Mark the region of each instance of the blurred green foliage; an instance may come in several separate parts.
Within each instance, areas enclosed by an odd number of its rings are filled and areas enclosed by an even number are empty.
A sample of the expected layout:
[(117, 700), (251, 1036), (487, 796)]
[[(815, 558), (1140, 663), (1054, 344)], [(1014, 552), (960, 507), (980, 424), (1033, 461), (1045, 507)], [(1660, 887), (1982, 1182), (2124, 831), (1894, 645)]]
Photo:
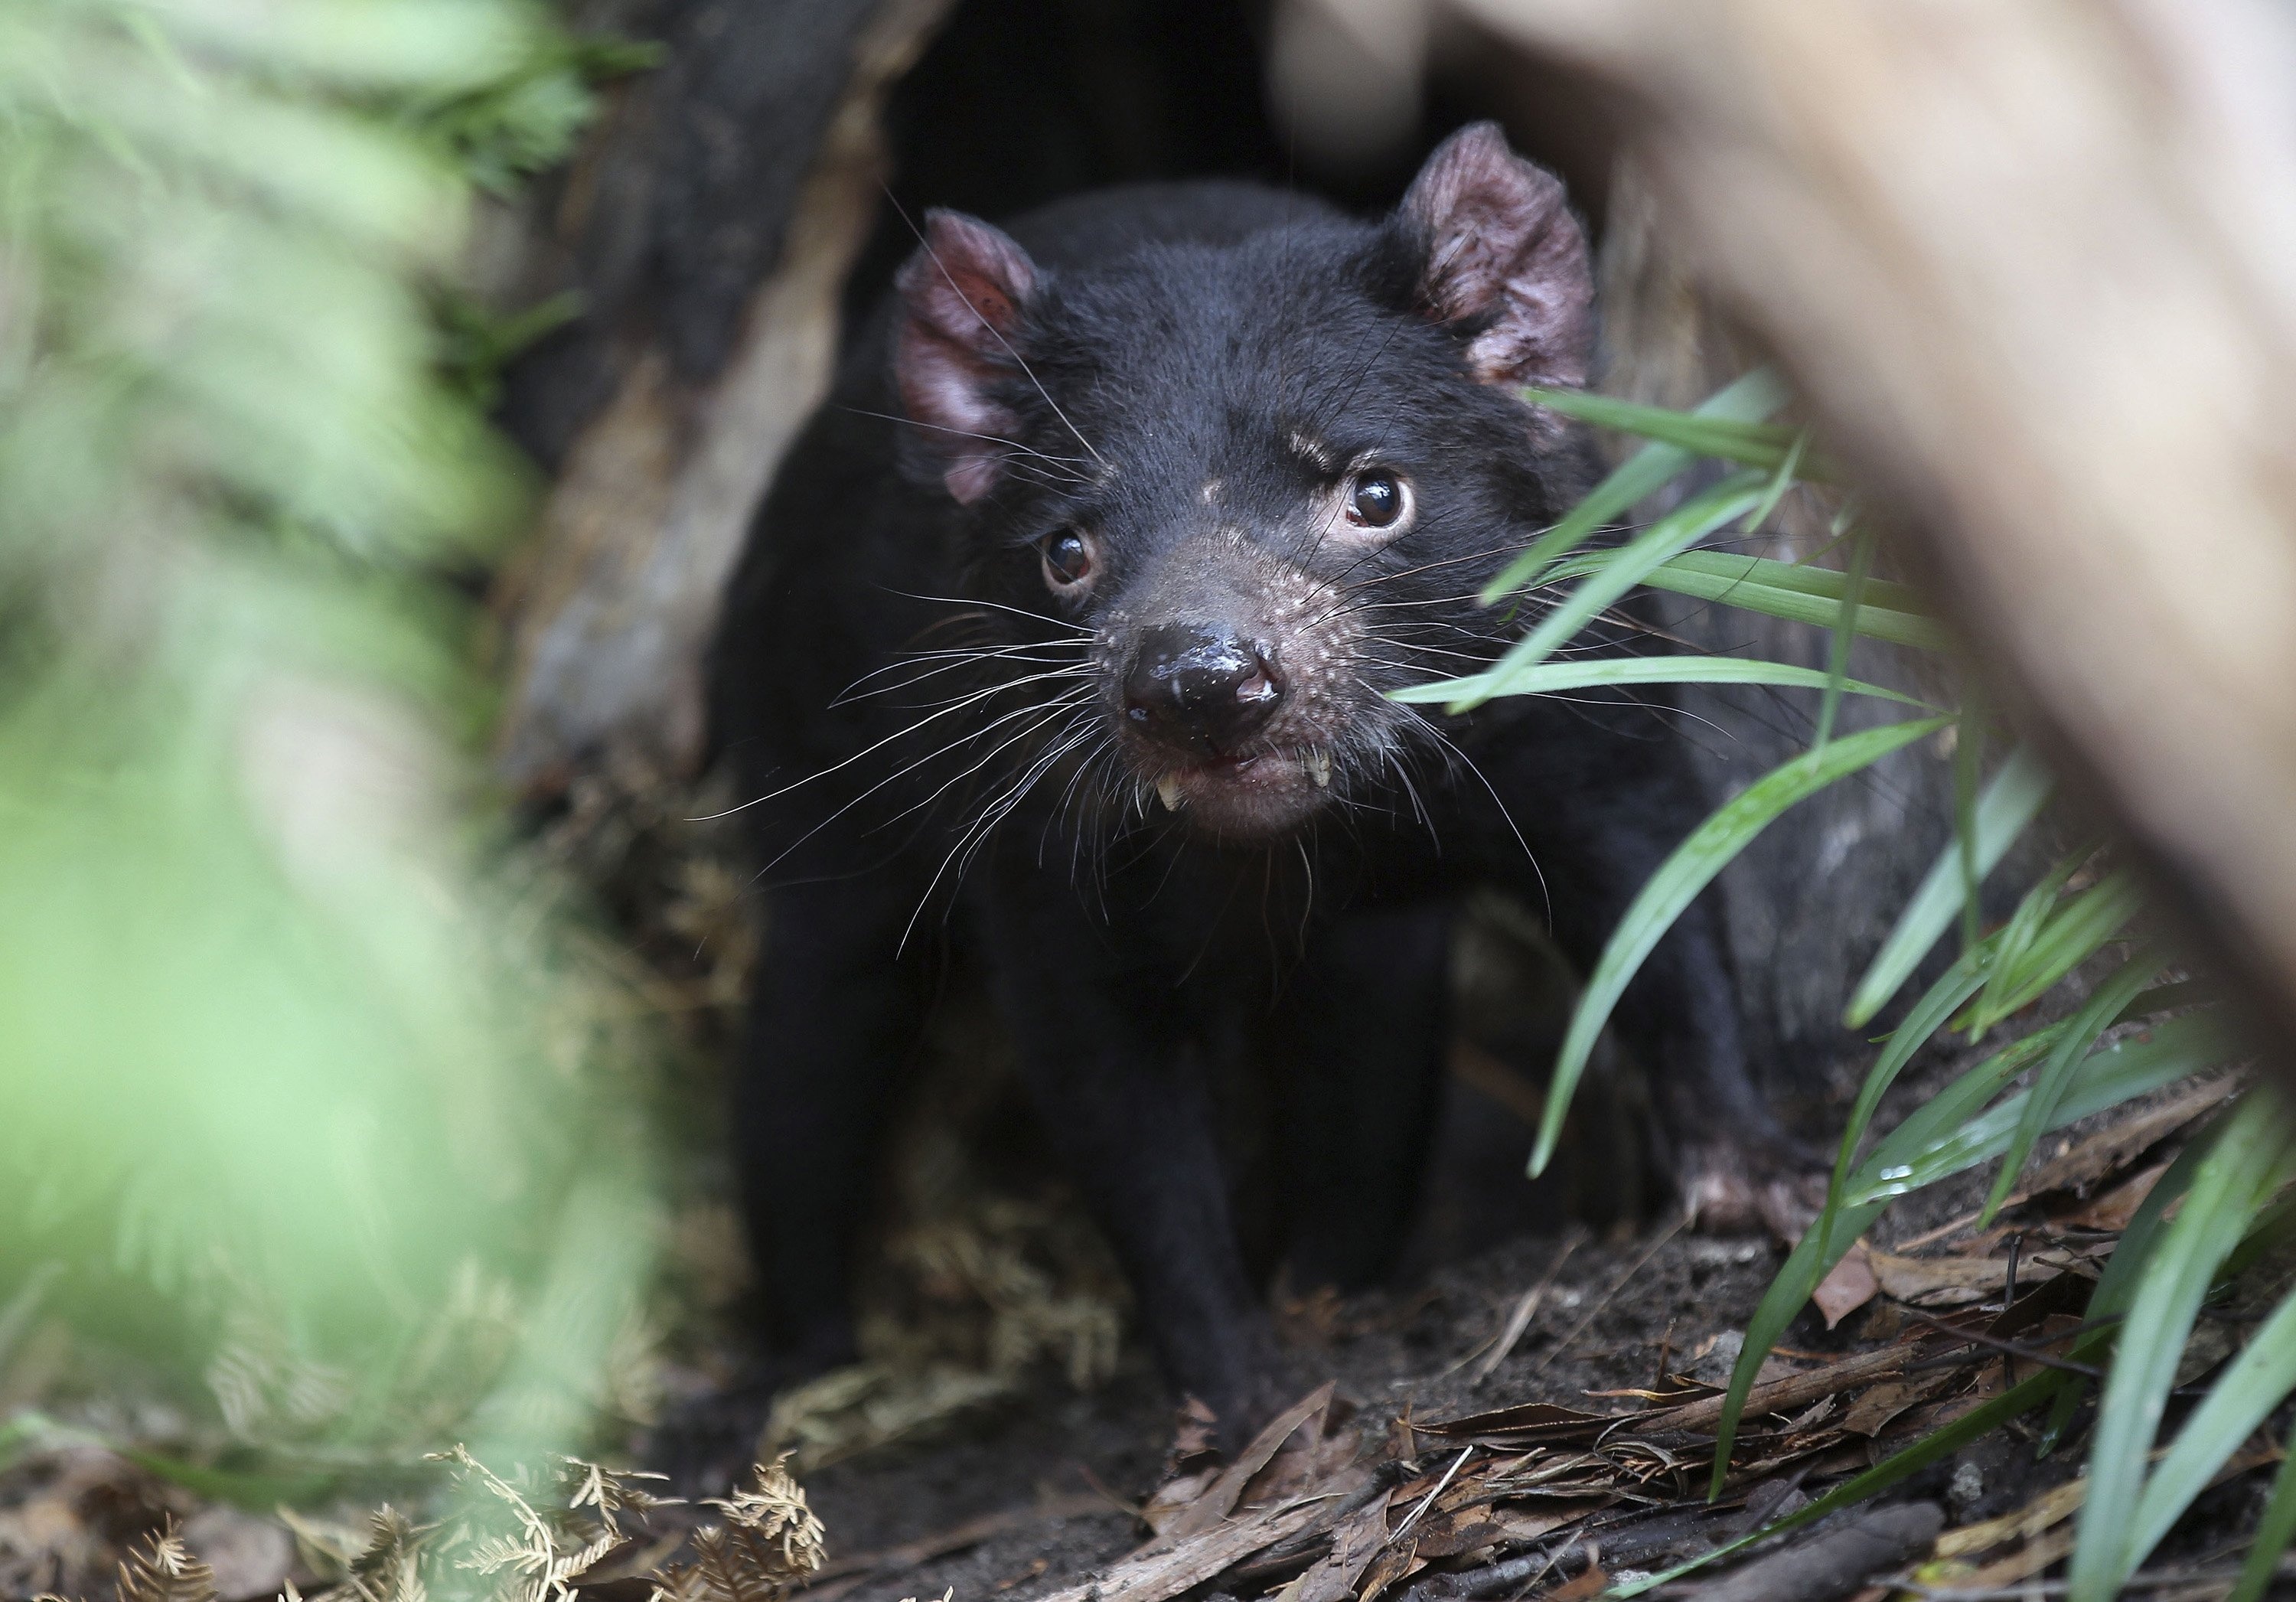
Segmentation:
[(0, 1396), (23, 1401), (22, 1363), (42, 1327), (149, 1376), (186, 1418), (187, 1438), (357, 1456), (406, 1452), (454, 1430), (497, 1456), (571, 1443), (611, 1380), (610, 1357), (631, 1325), (651, 1228), (640, 1138), (614, 1100), (636, 1038), (616, 998), (586, 967), (560, 892), (512, 851), (470, 742), (486, 707), (469, 661), (477, 619), (439, 573), (480, 566), (519, 522), (528, 488), (461, 383), (448, 381), (439, 318), (479, 189), (502, 190), (563, 152), (590, 111), (589, 75), (638, 62), (570, 41), (545, 12), (491, 0), (0, 0)]

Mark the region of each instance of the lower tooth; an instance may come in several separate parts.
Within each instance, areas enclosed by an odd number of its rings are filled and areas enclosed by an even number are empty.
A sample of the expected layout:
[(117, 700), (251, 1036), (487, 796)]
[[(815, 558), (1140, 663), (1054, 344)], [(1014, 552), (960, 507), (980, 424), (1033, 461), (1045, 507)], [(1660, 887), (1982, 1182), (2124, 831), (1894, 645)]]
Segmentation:
[(1318, 750), (1308, 752), (1305, 758), (1305, 764), (1313, 780), (1319, 788), (1328, 788), (1331, 776), (1331, 765), (1329, 752)]
[(1176, 812), (1180, 809), (1181, 801), (1180, 785), (1176, 776), (1168, 775), (1157, 781), (1157, 793), (1164, 806), (1168, 810)]

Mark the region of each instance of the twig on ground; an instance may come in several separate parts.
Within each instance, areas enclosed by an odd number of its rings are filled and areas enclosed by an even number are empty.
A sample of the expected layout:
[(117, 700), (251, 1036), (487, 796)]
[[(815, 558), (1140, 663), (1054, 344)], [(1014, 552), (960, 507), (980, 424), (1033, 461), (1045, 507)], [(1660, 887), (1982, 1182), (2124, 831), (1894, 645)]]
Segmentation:
[(1688, 1593), (1697, 1602), (1831, 1602), (1856, 1592), (1874, 1575), (1893, 1568), (1930, 1547), (1944, 1526), (1943, 1510), (1934, 1502), (1914, 1502), (1872, 1509), (1775, 1553), (1751, 1561), (1731, 1573)]
[[(2065, 1359), (2030, 1344), (1951, 1324), (1919, 1309), (1907, 1308), (1904, 1310), (1913, 1320), (1951, 1334), (1966, 1342), (2004, 1353), (2005, 1359), (2022, 1360), (2044, 1367), (2079, 1375), (2101, 1384), (2103, 1372), (2095, 1366)], [(1964, 1360), (1950, 1354), (1908, 1365), (1908, 1372), (1954, 1365)]]
[(1401, 1540), (1420, 1521), (1450, 1483), (1475, 1450), (1472, 1443), (1463, 1449), (1436, 1484), (1418, 1504), (1412, 1512), (1387, 1538), (1383, 1545), (1393, 1546)]

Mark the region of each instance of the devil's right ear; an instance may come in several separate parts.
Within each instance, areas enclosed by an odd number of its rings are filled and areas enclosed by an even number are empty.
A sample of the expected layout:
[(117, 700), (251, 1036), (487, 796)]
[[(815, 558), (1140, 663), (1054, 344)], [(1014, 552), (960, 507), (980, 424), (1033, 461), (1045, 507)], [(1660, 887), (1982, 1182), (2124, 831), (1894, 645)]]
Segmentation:
[(897, 344), (896, 374), (904, 409), (943, 464), (944, 483), (956, 501), (969, 505), (988, 492), (1009, 450), (1019, 421), (997, 396), (1023, 370), (1017, 349), (1025, 303), (1036, 283), (1036, 267), (1022, 248), (1000, 230), (963, 213), (936, 209), (927, 214), (924, 242), (896, 278), (905, 313)]
[(1595, 325), (1594, 277), (1587, 242), (1555, 176), (1513, 153), (1498, 125), (1486, 121), (1458, 130), (1436, 149), (1414, 178), (1393, 223), (1420, 259), (1419, 302), (1426, 315), (1463, 333), (1468, 369), (1482, 382), (1577, 388), (1587, 383), (1594, 356)]

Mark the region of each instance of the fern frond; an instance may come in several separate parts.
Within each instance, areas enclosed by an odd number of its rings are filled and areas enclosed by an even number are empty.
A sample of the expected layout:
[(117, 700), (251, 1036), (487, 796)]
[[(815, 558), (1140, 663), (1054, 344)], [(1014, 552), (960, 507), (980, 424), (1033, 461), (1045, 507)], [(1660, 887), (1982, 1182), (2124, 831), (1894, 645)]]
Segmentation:
[(117, 1590), (119, 1602), (218, 1602), (213, 1571), (192, 1555), (178, 1538), (171, 1523), (163, 1532), (151, 1537), (119, 1565)]
[(775, 1602), (821, 1567), (825, 1557), (823, 1527), (808, 1506), (805, 1492), (786, 1472), (786, 1453), (770, 1465), (753, 1465), (751, 1483), (731, 1498), (709, 1500), (726, 1514), (726, 1524), (700, 1528), (692, 1538), (693, 1560), (664, 1572), (653, 1595), (660, 1602)]

